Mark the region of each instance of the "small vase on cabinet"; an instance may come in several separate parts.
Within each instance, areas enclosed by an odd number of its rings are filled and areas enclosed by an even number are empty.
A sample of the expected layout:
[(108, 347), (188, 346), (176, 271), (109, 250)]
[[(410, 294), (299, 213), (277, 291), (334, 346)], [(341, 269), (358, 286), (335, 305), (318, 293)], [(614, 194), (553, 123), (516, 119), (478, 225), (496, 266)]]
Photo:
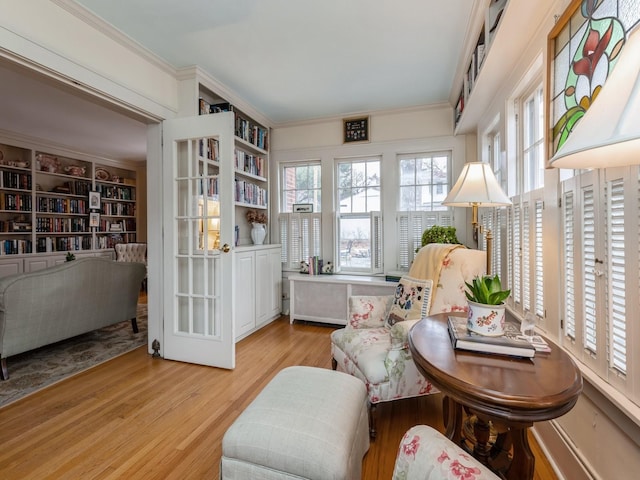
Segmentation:
[(265, 224), (257, 223), (252, 223), (251, 237), (253, 244), (258, 245), (262, 245), (266, 236), (266, 228)]

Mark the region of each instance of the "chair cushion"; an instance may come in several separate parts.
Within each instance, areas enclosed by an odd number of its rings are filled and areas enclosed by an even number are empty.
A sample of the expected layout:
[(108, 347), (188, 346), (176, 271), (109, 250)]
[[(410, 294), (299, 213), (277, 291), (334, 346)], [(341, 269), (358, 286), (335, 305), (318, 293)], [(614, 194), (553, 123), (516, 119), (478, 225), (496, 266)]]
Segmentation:
[(407, 320), (415, 320), (427, 316), (427, 310), (430, 303), (432, 284), (432, 280), (426, 280), (416, 279), (405, 275), (400, 280), (396, 288), (393, 303), (387, 317), (385, 324), (390, 329), (396, 323)]
[(377, 384), (389, 381), (385, 361), (391, 346), (391, 340), (388, 329), (384, 327), (364, 329), (341, 329), (333, 331), (331, 335), (331, 343), (337, 347), (343, 352), (348, 352), (347, 356), (352, 364), (342, 366), (347, 373), (362, 378), (354, 371), (348, 371), (352, 368), (357, 368), (362, 374), (366, 383)]
[(348, 308), (349, 309), (348, 326), (356, 329), (382, 327), (385, 322), (393, 297), (389, 295), (384, 296), (350, 296)]

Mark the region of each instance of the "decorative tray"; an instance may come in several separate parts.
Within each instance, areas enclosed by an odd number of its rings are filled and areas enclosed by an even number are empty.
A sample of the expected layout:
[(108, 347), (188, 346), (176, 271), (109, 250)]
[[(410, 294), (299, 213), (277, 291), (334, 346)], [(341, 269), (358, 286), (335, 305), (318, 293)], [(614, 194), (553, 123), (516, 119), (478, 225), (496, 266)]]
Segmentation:
[(105, 181), (109, 181), (111, 177), (110, 173), (106, 170), (102, 168), (96, 168), (95, 174), (95, 178), (98, 180)]

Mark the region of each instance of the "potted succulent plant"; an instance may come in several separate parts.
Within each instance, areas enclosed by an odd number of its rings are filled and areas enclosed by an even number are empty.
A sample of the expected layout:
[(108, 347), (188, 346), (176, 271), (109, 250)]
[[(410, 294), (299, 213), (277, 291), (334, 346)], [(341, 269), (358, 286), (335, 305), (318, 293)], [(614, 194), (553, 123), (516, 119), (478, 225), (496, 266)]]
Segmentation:
[(492, 276), (478, 276), (473, 279), (471, 283), (465, 282), (467, 288), (466, 295), (469, 305), (467, 320), (467, 328), (471, 331), (480, 334), (490, 336), (498, 336), (504, 334), (505, 310), (504, 300), (510, 295), (510, 289), (503, 290), (498, 275)]

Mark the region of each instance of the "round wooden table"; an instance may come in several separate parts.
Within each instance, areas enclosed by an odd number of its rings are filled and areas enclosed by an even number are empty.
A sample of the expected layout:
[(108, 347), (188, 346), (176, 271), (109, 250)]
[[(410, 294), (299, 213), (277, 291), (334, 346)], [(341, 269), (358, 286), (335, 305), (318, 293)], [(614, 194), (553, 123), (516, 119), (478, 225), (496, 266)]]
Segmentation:
[(504, 433), (497, 437), (500, 449), (506, 441), (513, 446), (512, 459), (505, 472), (505, 478), (512, 480), (533, 479), (535, 459), (528, 445), (527, 430), (534, 422), (550, 420), (566, 413), (574, 406), (582, 390), (582, 377), (573, 360), (561, 349), (553, 344), (551, 353), (537, 353), (533, 359), (523, 359), (499, 355), (477, 353), (453, 349), (448, 332), (447, 321), (448, 314), (438, 314), (421, 320), (410, 330), (409, 343), (413, 359), (419, 371), (443, 392), (447, 397), (444, 411), (448, 437), (460, 445), (463, 441), (463, 407), (477, 416), (474, 429), (476, 443), (473, 454), (491, 467), (491, 455), (497, 451), (489, 446), (489, 421), (500, 426)]

